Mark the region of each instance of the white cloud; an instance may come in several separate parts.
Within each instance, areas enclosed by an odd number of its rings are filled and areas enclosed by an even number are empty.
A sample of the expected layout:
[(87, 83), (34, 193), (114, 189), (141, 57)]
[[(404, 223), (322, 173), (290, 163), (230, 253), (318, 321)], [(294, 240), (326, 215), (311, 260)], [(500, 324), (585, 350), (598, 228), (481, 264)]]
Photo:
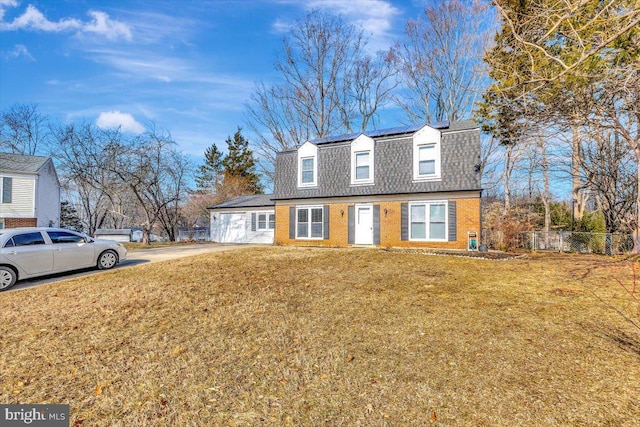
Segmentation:
[(15, 59), (20, 57), (24, 57), (32, 61), (35, 61), (35, 58), (31, 55), (26, 46), (25, 46), (21, 44), (16, 44), (18, 45), (15, 45), (14, 49), (8, 52), (5, 56), (5, 58), (10, 59)]
[(117, 110), (113, 110), (115, 111), (101, 112), (96, 122), (96, 124), (99, 128), (108, 129), (120, 128), (122, 132), (128, 132), (136, 134), (144, 133), (145, 129), (143, 125), (136, 121), (132, 115), (128, 113), (123, 113)]
[(11, 7), (16, 7), (18, 4), (17, 0), (0, 0), (0, 22), (2, 21), (5, 11), (6, 8)]
[[(317, 9), (326, 11), (332, 14), (342, 15), (346, 21), (362, 28), (366, 35), (370, 37), (370, 47), (374, 50), (384, 49), (388, 48), (396, 37), (397, 25), (394, 23), (395, 19), (401, 16), (402, 12), (388, 0), (307, 0), (304, 4), (305, 10), (310, 10)], [(281, 21), (276, 21), (273, 25), (274, 30), (281, 32), (287, 31), (291, 26)], [(285, 0), (285, 3), (299, 4), (294, 1)]]
[(81, 34), (94, 34), (106, 37), (111, 40), (122, 38), (126, 40), (132, 40), (132, 34), (131, 29), (127, 24), (111, 19), (107, 13), (93, 10), (87, 13), (93, 19), (85, 22), (71, 18), (66, 18), (56, 21), (51, 21), (33, 5), (29, 5), (23, 13), (10, 22), (4, 22), (3, 20), (6, 8), (17, 6), (17, 2), (10, 0), (0, 0), (0, 30), (31, 30), (49, 32), (56, 32), (75, 31)]
[(57, 22), (49, 21), (37, 8), (32, 5), (29, 5), (24, 13), (16, 18), (10, 23), (4, 23), (3, 29), (9, 30), (28, 29), (45, 31), (50, 32), (58, 32), (73, 29), (79, 29), (81, 25), (80, 21), (73, 19), (63, 19)]
[(112, 41), (121, 37), (127, 40), (132, 40), (132, 33), (129, 26), (121, 22), (115, 21), (110, 19), (107, 13), (99, 11), (89, 11), (88, 14), (94, 18), (91, 22), (84, 24), (82, 31), (85, 32), (98, 34), (106, 37)]

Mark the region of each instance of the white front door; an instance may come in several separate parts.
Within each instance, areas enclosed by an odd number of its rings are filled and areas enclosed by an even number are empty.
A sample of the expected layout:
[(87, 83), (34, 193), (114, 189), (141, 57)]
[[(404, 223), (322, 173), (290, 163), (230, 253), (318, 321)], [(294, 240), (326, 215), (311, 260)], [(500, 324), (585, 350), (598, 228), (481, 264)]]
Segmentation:
[(355, 208), (356, 213), (355, 234), (355, 244), (368, 245), (373, 244), (373, 205), (356, 205)]

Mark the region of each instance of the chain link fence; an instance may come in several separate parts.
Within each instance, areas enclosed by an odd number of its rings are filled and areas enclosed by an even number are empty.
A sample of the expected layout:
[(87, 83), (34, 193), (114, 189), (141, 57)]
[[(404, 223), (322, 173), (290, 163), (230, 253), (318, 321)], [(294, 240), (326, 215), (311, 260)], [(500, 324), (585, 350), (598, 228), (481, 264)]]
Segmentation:
[(508, 238), (502, 232), (496, 231), (483, 230), (482, 239), (483, 244), (489, 249), (503, 250), (508, 249), (521, 249), (535, 251), (547, 251), (581, 253), (590, 253), (612, 255), (628, 253), (633, 249), (633, 235), (624, 233), (604, 233), (559, 231), (543, 232), (539, 231), (533, 232), (519, 233)]

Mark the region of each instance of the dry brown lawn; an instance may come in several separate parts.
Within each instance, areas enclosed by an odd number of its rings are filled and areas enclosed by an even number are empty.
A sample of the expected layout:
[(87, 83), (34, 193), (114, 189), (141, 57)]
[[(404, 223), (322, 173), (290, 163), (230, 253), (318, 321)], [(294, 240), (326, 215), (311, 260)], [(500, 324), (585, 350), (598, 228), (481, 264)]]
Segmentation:
[(0, 294), (0, 402), (5, 403), (69, 403), (72, 426), (204, 426), (208, 425), (383, 426), (451, 425), (456, 426), (637, 426), (640, 419), (640, 332), (621, 316), (640, 316), (617, 282), (632, 284), (630, 262), (603, 257), (550, 255), (499, 261), (366, 250), (302, 249), (273, 247), (212, 254), (109, 272), (29, 289)]

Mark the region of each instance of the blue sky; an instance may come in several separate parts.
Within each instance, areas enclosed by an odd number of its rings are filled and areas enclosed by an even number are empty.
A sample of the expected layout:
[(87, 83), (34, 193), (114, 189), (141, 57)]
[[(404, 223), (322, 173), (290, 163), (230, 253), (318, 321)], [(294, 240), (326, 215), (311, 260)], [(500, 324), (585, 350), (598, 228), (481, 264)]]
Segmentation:
[[(90, 122), (102, 127), (120, 126), (125, 132), (140, 133), (153, 122), (157, 128), (168, 130), (183, 151), (198, 160), (213, 141), (223, 148), (226, 137), (233, 134), (238, 126), (244, 126), (244, 106), (256, 82), (274, 79), (273, 61), (283, 36), (294, 22), (314, 7), (341, 15), (349, 22), (361, 26), (369, 37), (371, 50), (385, 49), (400, 37), (408, 19), (418, 18), (426, 0), (211, 0), (207, 1), (169, 0), (0, 0), (0, 110), (6, 110), (16, 103), (37, 103), (41, 112), (48, 115), (54, 122)], [(382, 117), (382, 127), (397, 126)], [(246, 125), (244, 135), (252, 139)]]

